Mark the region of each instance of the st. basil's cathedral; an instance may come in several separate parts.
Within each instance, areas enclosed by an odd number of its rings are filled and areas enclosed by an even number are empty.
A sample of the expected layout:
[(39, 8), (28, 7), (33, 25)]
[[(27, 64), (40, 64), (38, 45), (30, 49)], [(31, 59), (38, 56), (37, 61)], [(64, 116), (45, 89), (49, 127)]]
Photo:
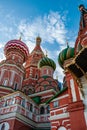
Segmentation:
[(6, 59), (0, 62), (0, 130), (87, 130), (87, 44), (87, 9), (85, 9), (84, 5), (79, 5), (79, 9), (81, 13), (81, 17), (80, 22), (78, 34), (74, 47), (74, 48), (68, 46), (59, 53), (58, 60), (59, 65), (63, 68), (65, 76), (63, 81), (63, 85), (61, 88), (58, 80), (53, 78), (53, 75), (56, 68), (55, 62), (46, 55), (44, 53), (41, 47), (41, 38), (38, 36), (36, 39), (36, 44), (32, 52), (30, 54), (28, 48), (26, 44), (20, 40), (12, 40), (6, 43), (4, 48), (4, 52)]

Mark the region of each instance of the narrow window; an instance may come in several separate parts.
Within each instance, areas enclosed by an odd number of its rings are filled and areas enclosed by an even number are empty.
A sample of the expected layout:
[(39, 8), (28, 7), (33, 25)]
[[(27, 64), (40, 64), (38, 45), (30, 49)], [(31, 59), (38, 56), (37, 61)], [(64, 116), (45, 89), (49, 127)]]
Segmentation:
[(22, 99), (22, 104), (21, 104), (24, 108), (25, 106), (25, 99)]
[(30, 104), (30, 109), (31, 113), (33, 110), (33, 106), (34, 105)]
[(47, 109), (47, 114), (50, 113), (50, 106), (48, 104)]
[(43, 106), (40, 108), (40, 114), (44, 114), (45, 112), (45, 110)]
[(35, 77), (37, 80), (38, 76), (37, 73)]
[(55, 101), (54, 103), (54, 107), (58, 107), (58, 101)]
[(16, 83), (15, 82), (14, 89), (17, 90), (18, 84)]
[(4, 122), (1, 128), (1, 130), (5, 130), (5, 125)]
[(6, 80), (5, 78), (3, 85), (6, 86), (7, 86), (8, 82), (7, 78)]

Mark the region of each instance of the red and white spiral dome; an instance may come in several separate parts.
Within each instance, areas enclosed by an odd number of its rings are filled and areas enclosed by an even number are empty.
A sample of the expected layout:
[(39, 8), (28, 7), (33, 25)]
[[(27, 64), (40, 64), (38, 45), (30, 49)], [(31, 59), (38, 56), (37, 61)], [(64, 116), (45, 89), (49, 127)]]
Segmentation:
[(11, 51), (17, 51), (23, 54), (21, 55), (24, 56), (25, 61), (26, 60), (29, 54), (29, 51), (27, 45), (20, 40), (10, 40), (12, 41), (8, 41), (5, 46), (4, 49), (4, 54), (7, 55), (9, 55), (7, 54)]

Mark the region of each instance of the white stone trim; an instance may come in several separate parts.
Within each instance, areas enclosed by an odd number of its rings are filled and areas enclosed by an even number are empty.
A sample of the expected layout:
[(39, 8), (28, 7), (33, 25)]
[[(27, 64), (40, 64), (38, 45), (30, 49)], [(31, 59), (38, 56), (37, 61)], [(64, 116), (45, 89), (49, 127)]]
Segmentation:
[(57, 126), (51, 126), (51, 128), (57, 128)]
[(75, 87), (73, 79), (70, 79), (70, 85), (72, 97), (73, 102), (76, 102), (77, 100), (76, 94)]
[(67, 124), (66, 127), (71, 126), (71, 124)]
[(52, 98), (53, 95), (52, 94), (50, 95), (41, 97), (41, 99), (47, 98), (51, 96)]
[(31, 97), (37, 96), (41, 94), (45, 94), (49, 92), (54, 92), (55, 95), (57, 92), (55, 90), (51, 89), (49, 90), (48, 90), (40, 92), (30, 95), (28, 96)]
[(63, 126), (65, 124), (63, 123), (70, 121), (68, 118), (67, 120), (63, 120), (62, 123)]
[(86, 125), (87, 127), (87, 107), (86, 110), (85, 109), (84, 114)]
[(58, 123), (56, 124), (60, 125), (60, 122), (58, 121), (53, 121), (55, 122), (51, 122), (51, 124)]
[[(24, 73), (24, 71), (18, 67), (18, 66), (14, 64), (9, 64), (5, 63), (1, 65), (1, 67), (6, 66), (4, 65), (15, 67), (23, 73)], [(3, 69), (6, 70), (8, 69)]]
[(64, 118), (68, 118), (69, 116), (69, 112), (65, 113), (52, 116), (50, 116), (49, 120), (55, 120)]
[[(67, 109), (67, 106), (59, 108), (56, 110), (53, 109), (53, 111), (50, 112), (50, 113), (62, 110)], [(52, 110), (52, 109), (51, 109), (51, 110)]]
[(62, 99), (69, 96), (69, 94), (65, 94), (65, 95), (54, 99), (50, 102), (52, 102)]
[(0, 120), (4, 120), (6, 117), (8, 119), (12, 117), (12, 118), (16, 116), (16, 113), (7, 113), (9, 114), (0, 115)]
[(44, 123), (46, 122), (42, 123), (37, 123), (32, 120), (29, 119), (23, 116), (18, 113), (11, 113), (3, 115), (0, 116), (0, 120), (4, 120), (5, 119), (6, 120), (15, 119), (15, 118), (20, 121), (28, 125), (31, 125), (35, 127), (44, 127), (42, 128), (46, 127), (50, 127), (50, 123)]

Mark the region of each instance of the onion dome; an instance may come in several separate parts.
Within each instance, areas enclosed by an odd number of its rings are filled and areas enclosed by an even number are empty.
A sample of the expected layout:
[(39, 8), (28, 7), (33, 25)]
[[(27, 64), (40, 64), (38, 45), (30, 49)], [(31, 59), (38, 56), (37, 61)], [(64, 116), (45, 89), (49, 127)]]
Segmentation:
[(56, 69), (56, 65), (54, 61), (46, 56), (47, 57), (44, 57), (40, 60), (38, 64), (39, 68), (40, 68), (44, 66), (49, 66), (53, 68), (54, 71)]
[(7, 43), (4, 48), (4, 54), (7, 55), (11, 50), (14, 51), (18, 51), (24, 55), (24, 59), (26, 59), (29, 54), (29, 52), (28, 48), (25, 43), (24, 43), (20, 40), (12, 40), (8, 42)]
[(59, 64), (63, 69), (63, 64), (65, 60), (69, 59), (74, 57), (74, 48), (72, 48), (68, 46), (66, 47), (68, 48), (66, 48), (59, 53), (58, 60)]

